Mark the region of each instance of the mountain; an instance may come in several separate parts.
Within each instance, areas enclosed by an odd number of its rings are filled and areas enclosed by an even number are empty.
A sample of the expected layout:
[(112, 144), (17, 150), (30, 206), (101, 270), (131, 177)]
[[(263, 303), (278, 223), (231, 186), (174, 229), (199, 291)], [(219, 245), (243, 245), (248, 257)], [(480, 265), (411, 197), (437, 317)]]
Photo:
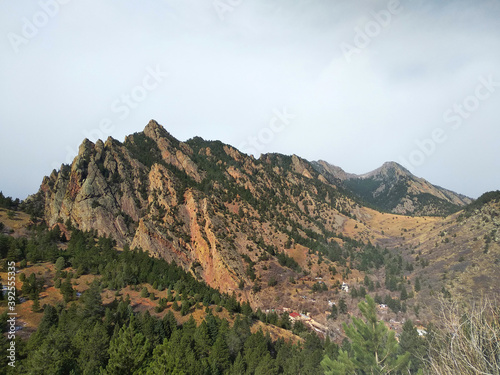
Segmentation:
[[(366, 175), (354, 176), (324, 162), (310, 162), (295, 155), (266, 154), (257, 159), (221, 142), (204, 140), (197, 137), (181, 143), (153, 119), (143, 131), (126, 137), (123, 143), (111, 138), (94, 143), (84, 140), (72, 165), (65, 165), (44, 178), (39, 191), (24, 202), (31, 212), (43, 217), (50, 227), (58, 223), (62, 230), (69, 226), (114, 238), (120, 247), (143, 248), (152, 256), (174, 261), (198, 279), (223, 292), (237, 293), (239, 300), (249, 300), (254, 308), (292, 307), (297, 311), (308, 311), (326, 321), (325, 311), (329, 309), (327, 300), (339, 292), (343, 281), (355, 288), (377, 285), (377, 293), (396, 298), (407, 283), (425, 274), (421, 262), (432, 262), (437, 253), (454, 264), (461, 257), (453, 252), (474, 239), (492, 235), (493, 227), (486, 234), (478, 223), (483, 219), (470, 219), (467, 233), (457, 234), (457, 240), (444, 241), (441, 232), (456, 225), (457, 216), (429, 217), (415, 216), (423, 213), (442, 214), (447, 210), (454, 211), (467, 202), (467, 198), (435, 186), (414, 176), (397, 164), (389, 163)], [(440, 270), (447, 265), (441, 264), (425, 277), (444, 287)], [(484, 258), (478, 246), (471, 248), (475, 264)], [(387, 213), (390, 209), (397, 212), (412, 211), (412, 217)], [(490, 254), (496, 258), (498, 251), (496, 235)], [(414, 306), (420, 295), (429, 297), (428, 291), (415, 294)], [(313, 303), (310, 293), (323, 295)], [(356, 310), (356, 301), (353, 297), (349, 307)], [(395, 312), (404, 307), (395, 304)]]
[(218, 141), (206, 141), (198, 137), (184, 143), (177, 140), (155, 121), (151, 121), (142, 132), (128, 136), (123, 143), (111, 138), (93, 143), (85, 139), (79, 148), (79, 152), (71, 165), (62, 165), (59, 170), (44, 178), (38, 193), (28, 199), (29, 204), (37, 210), (51, 227), (57, 222), (70, 224), (82, 230), (92, 230), (101, 235), (111, 236), (122, 246), (140, 247), (149, 251), (151, 255), (174, 261), (211, 285), (224, 291), (237, 290), (241, 284), (247, 285), (240, 292), (251, 300), (261, 284), (274, 275), (279, 275), (279, 283), (287, 283), (289, 279), (300, 277), (298, 270), (306, 267), (311, 272), (329, 273), (327, 263), (308, 265), (319, 257), (308, 252), (319, 249), (325, 254), (341, 251), (328, 243), (342, 230), (356, 204), (332, 185), (305, 160), (298, 157), (273, 154), (264, 155), (258, 160)]
[[(38, 368), (47, 367), (46, 346), (61, 342), (72, 362), (81, 342), (103, 343), (101, 365), (111, 368), (124, 360), (120, 353), (131, 352), (119, 337), (138, 332), (125, 341), (146, 342), (143, 349), (150, 352), (145, 363), (166, 364), (164, 354), (188, 358), (176, 350), (182, 347), (189, 354), (203, 346), (242, 363), (237, 347), (254, 350), (256, 340), (283, 362), (283, 340), (299, 342), (302, 349), (285, 349), (291, 359), (303, 356), (288, 373), (296, 373), (312, 359), (318, 372), (323, 353), (334, 353), (347, 336), (342, 326), (367, 312), (360, 302), (366, 298), (374, 315), (400, 337), (400, 344), (419, 337), (415, 328), (409, 340), (407, 323), (411, 320), (426, 328), (430, 322), (439, 327), (443, 303), (474, 305), (481, 297), (498, 298), (500, 266), (500, 192), (490, 192), (448, 216), (416, 216), (424, 211), (434, 214), (466, 204), (466, 198), (417, 178), (393, 162), (367, 174), (355, 176), (325, 162), (309, 162), (295, 155), (266, 154), (257, 159), (221, 142), (194, 138), (182, 143), (152, 119), (143, 131), (127, 136), (123, 143), (111, 138), (93, 143), (85, 139), (71, 165), (65, 165), (44, 178), (38, 192), (19, 204), (4, 196), (0, 209), (0, 258), (15, 261), (20, 270), (18, 290), (29, 301), (19, 301), (18, 310), (24, 338), (38, 328), (26, 346), (40, 345), (40, 337), (49, 337), (35, 354), (30, 354), (23, 364)], [(387, 212), (391, 206), (413, 209), (411, 216)], [(76, 332), (73, 348), (66, 339), (54, 340), (54, 332), (64, 338), (68, 331)], [(192, 369), (200, 361), (183, 359), (182, 367)], [(226, 346), (213, 335), (219, 328), (227, 339)], [(102, 329), (87, 330), (104, 319)], [(331, 339), (323, 343), (310, 331)], [(41, 319), (39, 298), (44, 301), (44, 315)], [(47, 333), (49, 321), (59, 322)], [(261, 357), (275, 360), (265, 350)], [(148, 342), (158, 347), (151, 352)], [(237, 343), (242, 335), (249, 340)]]
[(415, 176), (402, 166), (394, 162), (388, 162), (371, 172), (361, 175), (347, 173), (339, 167), (330, 164), (324, 161), (312, 162), (316, 170), (324, 175), (329, 182), (340, 184), (360, 198), (365, 202), (378, 210), (400, 214), (407, 214), (420, 216), (429, 215), (445, 216), (459, 210), (472, 202), (470, 198), (443, 188), (433, 185), (424, 179)]

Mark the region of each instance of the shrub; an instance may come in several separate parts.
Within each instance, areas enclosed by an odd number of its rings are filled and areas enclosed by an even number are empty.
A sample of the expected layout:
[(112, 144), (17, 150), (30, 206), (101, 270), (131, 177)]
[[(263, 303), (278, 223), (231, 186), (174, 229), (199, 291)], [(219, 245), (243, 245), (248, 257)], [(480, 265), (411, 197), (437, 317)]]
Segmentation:
[(442, 330), (432, 332), (433, 340), (429, 340), (428, 367), (432, 373), (441, 374), (500, 374), (500, 327), (500, 311), (497, 305), (491, 301), (485, 300), (474, 302), (468, 307), (461, 307), (457, 302), (443, 299), (441, 303), (439, 320), (443, 326)]

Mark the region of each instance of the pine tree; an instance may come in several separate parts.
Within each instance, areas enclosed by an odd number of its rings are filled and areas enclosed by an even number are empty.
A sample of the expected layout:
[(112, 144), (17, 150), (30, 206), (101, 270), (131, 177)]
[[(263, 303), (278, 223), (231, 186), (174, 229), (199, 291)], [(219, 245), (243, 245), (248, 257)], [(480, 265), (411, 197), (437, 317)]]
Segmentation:
[(255, 370), (255, 375), (277, 375), (279, 372), (279, 367), (275, 360), (273, 359), (269, 353), (268, 353), (263, 357), (261, 358), (259, 363)]
[(65, 259), (63, 257), (59, 257), (56, 261), (55, 265), (56, 271), (60, 272), (65, 266)]
[(208, 357), (211, 345), (209, 333), (207, 325), (204, 320), (196, 329), (194, 336), (195, 344), (195, 350), (198, 358)]
[(84, 317), (97, 318), (101, 317), (104, 313), (104, 307), (102, 303), (102, 297), (101, 297), (99, 284), (97, 281), (93, 281), (89, 289), (84, 292), (81, 298), (83, 305), (82, 310), (82, 314)]
[(182, 303), (180, 310), (182, 316), (186, 316), (190, 309), (190, 303), (186, 300), (185, 299)]
[(253, 313), (253, 311), (251, 307), (249, 302), (243, 302), (241, 306), (241, 310), (242, 314), (248, 317)]
[[(0, 335), (0, 351), (3, 353), (9, 353), (7, 352), (10, 346), (10, 339), (9, 341), (6, 335), (5, 337), (2, 333), (2, 335)], [(7, 355), (9, 354), (0, 356), (0, 368), (5, 369), (9, 368), (8, 364), (10, 360), (8, 359)], [(3, 327), (0, 327), (0, 328), (3, 333)]]
[(99, 372), (100, 367), (104, 367), (108, 360), (109, 337), (105, 327), (99, 320), (90, 331), (83, 327), (75, 336), (73, 343), (80, 353), (77, 360), (80, 368), (84, 374), (94, 374)]
[(243, 358), (240, 352), (238, 354), (231, 368), (230, 374), (233, 375), (238, 375), (245, 374), (246, 372), (246, 366)]
[(278, 323), (278, 326), (285, 329), (289, 330), (293, 327), (291, 327), (291, 322), (289, 316), (290, 315), (286, 312), (284, 312), (281, 316), (281, 317)]
[(150, 342), (146, 339), (142, 333), (138, 332), (134, 316), (132, 315), (128, 326), (120, 329), (118, 336), (111, 341), (109, 349), (109, 355), (110, 357), (105, 372), (106, 374), (115, 375), (125, 375), (132, 374), (141, 367), (144, 363), (145, 358), (149, 355), (151, 348)]
[(293, 326), (292, 331), (295, 335), (299, 335), (303, 332), (307, 331), (307, 327), (305, 325), (302, 321), (298, 320), (297, 322), (296, 320)]
[(213, 315), (210, 309), (205, 318), (205, 319), (207, 326), (211, 344), (212, 345), (214, 344), (219, 334), (219, 325), (218, 321)]
[(407, 299), (408, 298), (408, 294), (406, 289), (404, 285), (403, 285), (401, 289), (400, 300), (403, 301)]
[(278, 346), (278, 352), (276, 356), (276, 362), (281, 370), (282, 373), (287, 374), (300, 374), (302, 369), (301, 357), (297, 347), (284, 342), (280, 345), (276, 345)]
[(230, 364), (230, 353), (227, 344), (223, 335), (219, 335), (216, 340), (213, 346), (208, 359), (213, 374), (222, 374), (229, 368)]
[(164, 317), (162, 321), (165, 333), (166, 338), (169, 339), (173, 333), (177, 328), (177, 322), (174, 315), (173, 315), (172, 311), (168, 311), (168, 312)]
[(63, 371), (61, 362), (62, 354), (58, 349), (53, 347), (50, 343), (52, 334), (40, 345), (42, 346), (37, 346), (33, 352), (32, 350), (24, 365), (29, 369), (29, 373), (38, 374), (55, 374), (64, 373)]
[(155, 347), (150, 364), (145, 373), (149, 375), (178, 373), (183, 374), (186, 369), (184, 363), (184, 351), (181, 347), (181, 338), (182, 334), (181, 331), (176, 331), (172, 336), (170, 340), (165, 340), (162, 344)]
[(70, 277), (67, 277), (63, 283), (62, 282), (60, 290), (66, 303), (75, 299), (76, 293), (72, 286)]
[(32, 310), (35, 313), (40, 311), (40, 309), (39, 294), (37, 290), (36, 290), (33, 301)]
[(247, 366), (247, 372), (253, 373), (259, 364), (266, 354), (269, 354), (267, 348), (267, 343), (262, 331), (260, 330), (252, 335), (245, 341), (244, 346), (244, 359)]
[(422, 358), (423, 360), (426, 350), (426, 343), (424, 339), (420, 337), (416, 328), (413, 324), (411, 320), (407, 320), (403, 326), (403, 330), (399, 338), (399, 348), (401, 354), (407, 352), (411, 354), (410, 361), (410, 370), (412, 374), (417, 373), (417, 371), (423, 367)]
[(184, 335), (186, 335), (187, 338), (188, 336), (190, 340), (193, 339), (196, 328), (196, 322), (194, 319), (193, 315), (190, 315), (189, 319), (182, 325), (182, 331)]
[(160, 342), (156, 342), (155, 331), (155, 320), (150, 314), (148, 310), (146, 310), (146, 312), (142, 314), (141, 318), (140, 327), (143, 335), (148, 339), (150, 343), (154, 346)]
[(348, 310), (348, 308), (344, 298), (340, 298), (339, 303), (339, 312), (342, 314), (347, 314)]
[(336, 305), (334, 303), (331, 308), (331, 312), (329, 316), (328, 315), (328, 319), (337, 319), (338, 315), (338, 309)]
[(415, 281), (415, 283), (414, 287), (416, 292), (419, 292), (421, 290), (421, 286), (420, 279), (418, 276)]
[(246, 319), (240, 319), (240, 315), (237, 315), (233, 327), (229, 331), (227, 335), (227, 342), (230, 352), (233, 357), (237, 355), (242, 349), (245, 342), (250, 335), (250, 328)]
[(321, 363), (326, 375), (347, 374), (391, 374), (397, 371), (403, 371), (407, 369), (410, 358), (410, 353), (406, 352), (402, 354), (395, 337), (394, 331), (389, 331), (383, 322), (377, 320), (376, 313), (376, 305), (372, 297), (366, 296), (366, 302), (363, 301), (358, 304), (360, 310), (366, 321), (353, 317), (353, 324), (349, 326), (343, 324), (344, 331), (351, 341), (351, 354), (341, 349), (337, 360), (332, 360), (326, 355)]
[(320, 366), (321, 361), (323, 356), (323, 349), (321, 341), (315, 333), (308, 333), (305, 338), (304, 348), (301, 353), (303, 359), (302, 361), (303, 373), (314, 373)]

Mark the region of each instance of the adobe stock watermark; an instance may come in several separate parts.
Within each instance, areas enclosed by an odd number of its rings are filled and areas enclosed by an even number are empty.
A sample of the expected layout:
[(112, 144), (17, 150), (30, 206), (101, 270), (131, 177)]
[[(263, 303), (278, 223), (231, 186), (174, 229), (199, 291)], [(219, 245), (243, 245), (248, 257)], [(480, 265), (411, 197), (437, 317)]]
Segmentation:
[(407, 157), (399, 157), (400, 162), (404, 165), (411, 171), (420, 166), (437, 150), (438, 145), (442, 144), (448, 140), (448, 133), (450, 128), (455, 131), (461, 128), (464, 122), (468, 118), (481, 107), (481, 103), (489, 99), (495, 92), (497, 88), (500, 88), (500, 81), (495, 81), (493, 75), (490, 75), (486, 78), (482, 76), (478, 78), (479, 83), (477, 84), (473, 94), (466, 96), (460, 103), (454, 103), (452, 107), (444, 111), (443, 116), (443, 121), (450, 125), (449, 128), (437, 127), (431, 131), (430, 137), (422, 139), (415, 139), (416, 148), (411, 151)]
[(399, 0), (389, 0), (386, 8), (376, 12), (370, 11), (372, 19), (365, 23), (364, 27), (354, 27), (355, 35), (352, 44), (344, 42), (339, 45), (347, 62), (350, 63), (354, 54), (359, 54), (370, 45), (373, 39), (380, 35), (383, 29), (388, 27), (391, 23), (394, 16), (402, 12), (403, 8)]
[(224, 21), (226, 17), (226, 13), (231, 13), (239, 6), (243, 3), (243, 0), (213, 0), (212, 5), (218, 16), (221, 21)]
[(26, 45), (40, 33), (40, 29), (46, 27), (50, 20), (58, 15), (62, 6), (67, 4), (72, 0), (41, 0), (37, 3), (40, 9), (33, 14), (30, 18), (24, 16), (21, 20), (22, 24), (20, 34), (12, 32), (8, 32), (7, 37), (11, 46), (16, 54), (19, 53), (21, 46)]
[(16, 319), (17, 315), (16, 308), (16, 269), (14, 260), (7, 263), (7, 276), (8, 280), (7, 291), (7, 298), (8, 303), (7, 314), (8, 319), (7, 320), (7, 352), (8, 366), (15, 368), (16, 364)]
[(269, 122), (268, 126), (264, 127), (258, 131), (257, 135), (250, 136), (243, 142), (239, 145), (238, 149), (247, 154), (251, 154), (258, 156), (264, 148), (264, 146), (272, 142), (277, 134), (281, 133), (290, 124), (292, 120), (296, 118), (296, 115), (288, 112), (286, 107), (281, 110), (273, 109), (273, 115)]
[[(168, 73), (162, 71), (158, 64), (155, 68), (149, 67), (146, 68), (146, 73), (142, 79), (141, 84), (137, 85), (130, 90), (111, 102), (110, 107), (110, 112), (117, 116), (114, 120), (111, 116), (100, 119), (98, 126), (90, 131), (86, 130), (82, 132), (84, 137), (90, 139), (99, 139), (104, 140), (113, 133), (116, 128), (116, 124), (117, 120), (125, 120), (133, 110), (139, 107), (141, 103), (147, 99), (151, 92), (158, 88), (163, 81), (168, 77)], [(69, 146), (65, 146), (67, 152), (65, 160), (65, 164), (71, 164), (72, 160), (78, 153), (78, 145), (75, 150)], [(53, 161), (52, 167), (57, 170), (61, 165)]]

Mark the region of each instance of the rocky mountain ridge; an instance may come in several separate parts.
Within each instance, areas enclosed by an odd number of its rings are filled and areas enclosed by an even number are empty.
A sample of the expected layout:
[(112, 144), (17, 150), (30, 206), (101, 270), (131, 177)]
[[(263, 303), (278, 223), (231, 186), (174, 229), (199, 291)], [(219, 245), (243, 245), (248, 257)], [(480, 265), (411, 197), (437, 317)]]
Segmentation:
[[(404, 261), (410, 264), (418, 262), (415, 251), (428, 251), (428, 244), (436, 240), (436, 233), (422, 245), (409, 239), (405, 233), (413, 230), (417, 233), (432, 223), (436, 227), (447, 221), (440, 217), (429, 218), (385, 214), (363, 205), (363, 199), (344, 182), (352, 180), (352, 174), (339, 175), (339, 170), (324, 163), (311, 163), (295, 155), (266, 154), (256, 159), (218, 141), (206, 141), (197, 137), (184, 142), (178, 141), (153, 119), (143, 131), (126, 137), (123, 143), (111, 138), (93, 143), (85, 139), (71, 166), (62, 165), (61, 169), (44, 178), (39, 192), (28, 200), (49, 225), (68, 223), (82, 230), (91, 230), (101, 235), (111, 236), (122, 246), (141, 247), (152, 255), (174, 261), (200, 279), (224, 292), (237, 292), (239, 298), (249, 300), (253, 306), (271, 307), (277, 304), (311, 311), (311, 304), (307, 296), (318, 280), (326, 280), (330, 288), (339, 288), (343, 281), (356, 284), (365, 276), (364, 271), (375, 272), (383, 248), (403, 249)], [(406, 172), (390, 163), (362, 179), (376, 181), (396, 175), (406, 180)], [(424, 180), (417, 185), (431, 190), (435, 188)], [(406, 277), (415, 278), (416, 274), (406, 271)], [(322, 303), (314, 308), (323, 314)]]
[[(307, 162), (295, 156), (289, 157), (273, 154), (265, 155), (258, 161), (227, 145), (195, 138), (185, 143), (178, 141), (156, 122), (152, 120), (142, 132), (128, 136), (122, 144), (112, 138), (94, 143), (84, 140), (71, 166), (62, 165), (61, 169), (44, 178), (39, 192), (29, 199), (41, 208), (43, 216), (49, 225), (68, 221), (82, 230), (92, 230), (102, 235), (113, 236), (121, 246), (126, 244), (148, 250), (152, 255), (175, 261), (187, 269), (191, 270), (210, 284), (226, 290), (235, 290), (242, 281), (250, 284), (253, 277), (236, 249), (241, 250), (254, 262), (265, 250), (271, 253), (283, 252), (290, 239), (289, 233), (298, 225), (302, 228), (301, 238), (304, 242), (309, 237), (304, 231), (320, 234), (326, 230), (308, 216), (317, 208), (316, 199), (309, 199), (311, 194), (318, 194), (318, 186), (322, 191), (321, 206), (327, 206), (338, 217), (330, 228), (337, 230), (346, 217), (339, 214), (337, 208), (346, 210), (353, 203), (343, 197), (335, 203), (336, 190), (320, 181), (320, 177)], [(270, 224), (266, 215), (280, 215), (280, 223)]]
[(326, 176), (329, 181), (333, 183), (339, 181), (348, 190), (352, 192), (368, 204), (379, 210), (406, 215), (406, 214), (419, 216), (430, 215), (444, 216), (457, 211), (473, 201), (470, 198), (432, 184), (424, 179), (415, 176), (404, 167), (394, 162), (386, 162), (380, 167), (370, 172), (359, 175), (346, 172), (339, 167), (330, 164), (324, 161), (319, 161), (311, 163), (318, 171)]

